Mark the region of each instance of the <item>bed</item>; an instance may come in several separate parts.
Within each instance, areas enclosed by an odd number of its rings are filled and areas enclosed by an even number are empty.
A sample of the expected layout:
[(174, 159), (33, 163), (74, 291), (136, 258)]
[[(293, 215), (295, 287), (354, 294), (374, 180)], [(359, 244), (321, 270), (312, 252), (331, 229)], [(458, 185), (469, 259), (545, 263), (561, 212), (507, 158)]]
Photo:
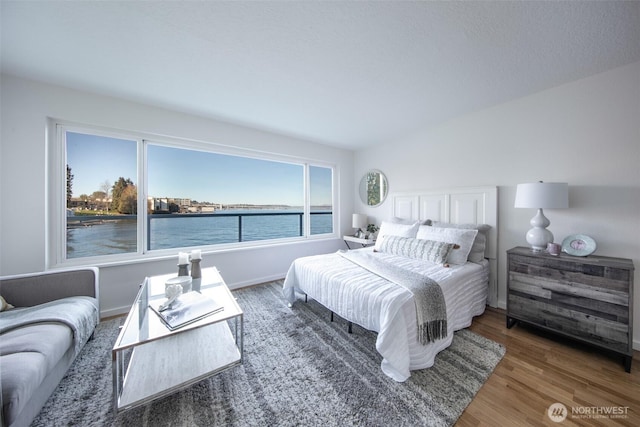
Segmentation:
[[(283, 293), (293, 308), (306, 297), (314, 299), (331, 311), (348, 321), (377, 332), (376, 348), (383, 358), (381, 368), (386, 375), (399, 382), (406, 381), (410, 376), (410, 371), (432, 367), (437, 354), (451, 344), (454, 331), (469, 327), (473, 317), (483, 313), (487, 304), (496, 298), (495, 284), (497, 228), (497, 191), (495, 187), (474, 187), (474, 188), (394, 194), (390, 195), (392, 212), (387, 213), (389, 220), (382, 221), (378, 240), (375, 247), (298, 258), (291, 265), (284, 282)], [(446, 309), (445, 333), (426, 339), (418, 333), (417, 314), (423, 312), (417, 292), (393, 274), (386, 274), (388, 268), (391, 273), (398, 272), (436, 282)], [(425, 245), (432, 249), (435, 244), (440, 252), (407, 250), (408, 246), (421, 248)], [(443, 252), (447, 252), (446, 261), (441, 263)]]

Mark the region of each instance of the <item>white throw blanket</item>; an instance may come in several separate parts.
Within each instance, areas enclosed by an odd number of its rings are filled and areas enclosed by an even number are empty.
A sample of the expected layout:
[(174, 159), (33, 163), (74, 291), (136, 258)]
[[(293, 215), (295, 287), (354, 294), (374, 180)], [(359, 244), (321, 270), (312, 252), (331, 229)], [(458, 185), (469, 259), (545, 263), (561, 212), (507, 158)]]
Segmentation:
[(0, 313), (0, 334), (17, 328), (36, 323), (56, 322), (65, 324), (72, 329), (74, 336), (75, 353), (78, 354), (84, 344), (92, 334), (99, 319), (96, 299), (91, 297), (76, 296), (61, 299), (32, 307), (18, 308)]
[(416, 307), (418, 341), (424, 345), (447, 336), (447, 321), (446, 306), (443, 294), (439, 284), (427, 276), (401, 268), (377, 258), (374, 254), (368, 252), (354, 251), (340, 251), (337, 253), (344, 258), (389, 281), (403, 287), (413, 294)]

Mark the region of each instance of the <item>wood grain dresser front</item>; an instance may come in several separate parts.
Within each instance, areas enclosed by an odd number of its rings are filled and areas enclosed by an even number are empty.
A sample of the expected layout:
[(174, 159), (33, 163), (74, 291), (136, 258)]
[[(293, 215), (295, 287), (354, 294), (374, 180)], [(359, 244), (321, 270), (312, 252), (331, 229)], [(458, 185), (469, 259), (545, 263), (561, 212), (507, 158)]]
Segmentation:
[(596, 256), (576, 257), (564, 253), (557, 256), (550, 255), (546, 251), (534, 252), (530, 248), (518, 247), (508, 250), (507, 328), (519, 321), (623, 355), (625, 371), (630, 372), (633, 352), (632, 348), (633, 278), (634, 265), (630, 259)]

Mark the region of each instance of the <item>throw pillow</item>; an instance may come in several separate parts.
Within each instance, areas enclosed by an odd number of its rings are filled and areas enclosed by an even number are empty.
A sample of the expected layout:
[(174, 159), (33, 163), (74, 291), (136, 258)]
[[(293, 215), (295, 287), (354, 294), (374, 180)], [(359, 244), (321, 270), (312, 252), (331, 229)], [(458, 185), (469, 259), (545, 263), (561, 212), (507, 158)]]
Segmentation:
[(485, 257), (486, 244), (488, 231), (492, 228), (487, 224), (455, 224), (433, 221), (432, 225), (436, 227), (447, 228), (470, 229), (477, 229), (478, 231), (468, 257), (469, 262), (479, 263), (483, 261)]
[(374, 251), (379, 251), (380, 247), (386, 236), (391, 236), (408, 237), (415, 238), (419, 225), (418, 221), (411, 224), (400, 224), (384, 221), (382, 221), (378, 234), (374, 248)]
[(381, 245), (380, 252), (390, 253), (411, 258), (427, 260), (433, 263), (440, 264), (446, 263), (448, 258), (454, 247), (454, 245), (450, 243), (428, 240), (424, 240), (394, 236), (387, 236)]
[(0, 312), (8, 310), (14, 308), (14, 306), (10, 304), (8, 304), (4, 298), (5, 297), (0, 296)]
[(420, 226), (416, 238), (419, 239), (432, 240), (460, 245), (460, 249), (452, 252), (447, 261), (452, 264), (465, 264), (466, 262), (475, 238), (478, 233), (478, 230), (465, 229), (445, 228), (429, 226)]

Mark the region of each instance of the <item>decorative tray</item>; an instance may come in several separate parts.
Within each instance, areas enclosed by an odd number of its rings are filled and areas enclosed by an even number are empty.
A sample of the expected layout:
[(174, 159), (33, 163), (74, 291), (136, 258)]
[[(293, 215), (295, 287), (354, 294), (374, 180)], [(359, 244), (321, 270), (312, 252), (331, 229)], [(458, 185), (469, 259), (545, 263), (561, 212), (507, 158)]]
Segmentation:
[(596, 249), (596, 243), (591, 237), (581, 234), (574, 234), (576, 235), (571, 235), (565, 238), (562, 243), (562, 251), (570, 255), (577, 256), (587, 256), (593, 253)]

